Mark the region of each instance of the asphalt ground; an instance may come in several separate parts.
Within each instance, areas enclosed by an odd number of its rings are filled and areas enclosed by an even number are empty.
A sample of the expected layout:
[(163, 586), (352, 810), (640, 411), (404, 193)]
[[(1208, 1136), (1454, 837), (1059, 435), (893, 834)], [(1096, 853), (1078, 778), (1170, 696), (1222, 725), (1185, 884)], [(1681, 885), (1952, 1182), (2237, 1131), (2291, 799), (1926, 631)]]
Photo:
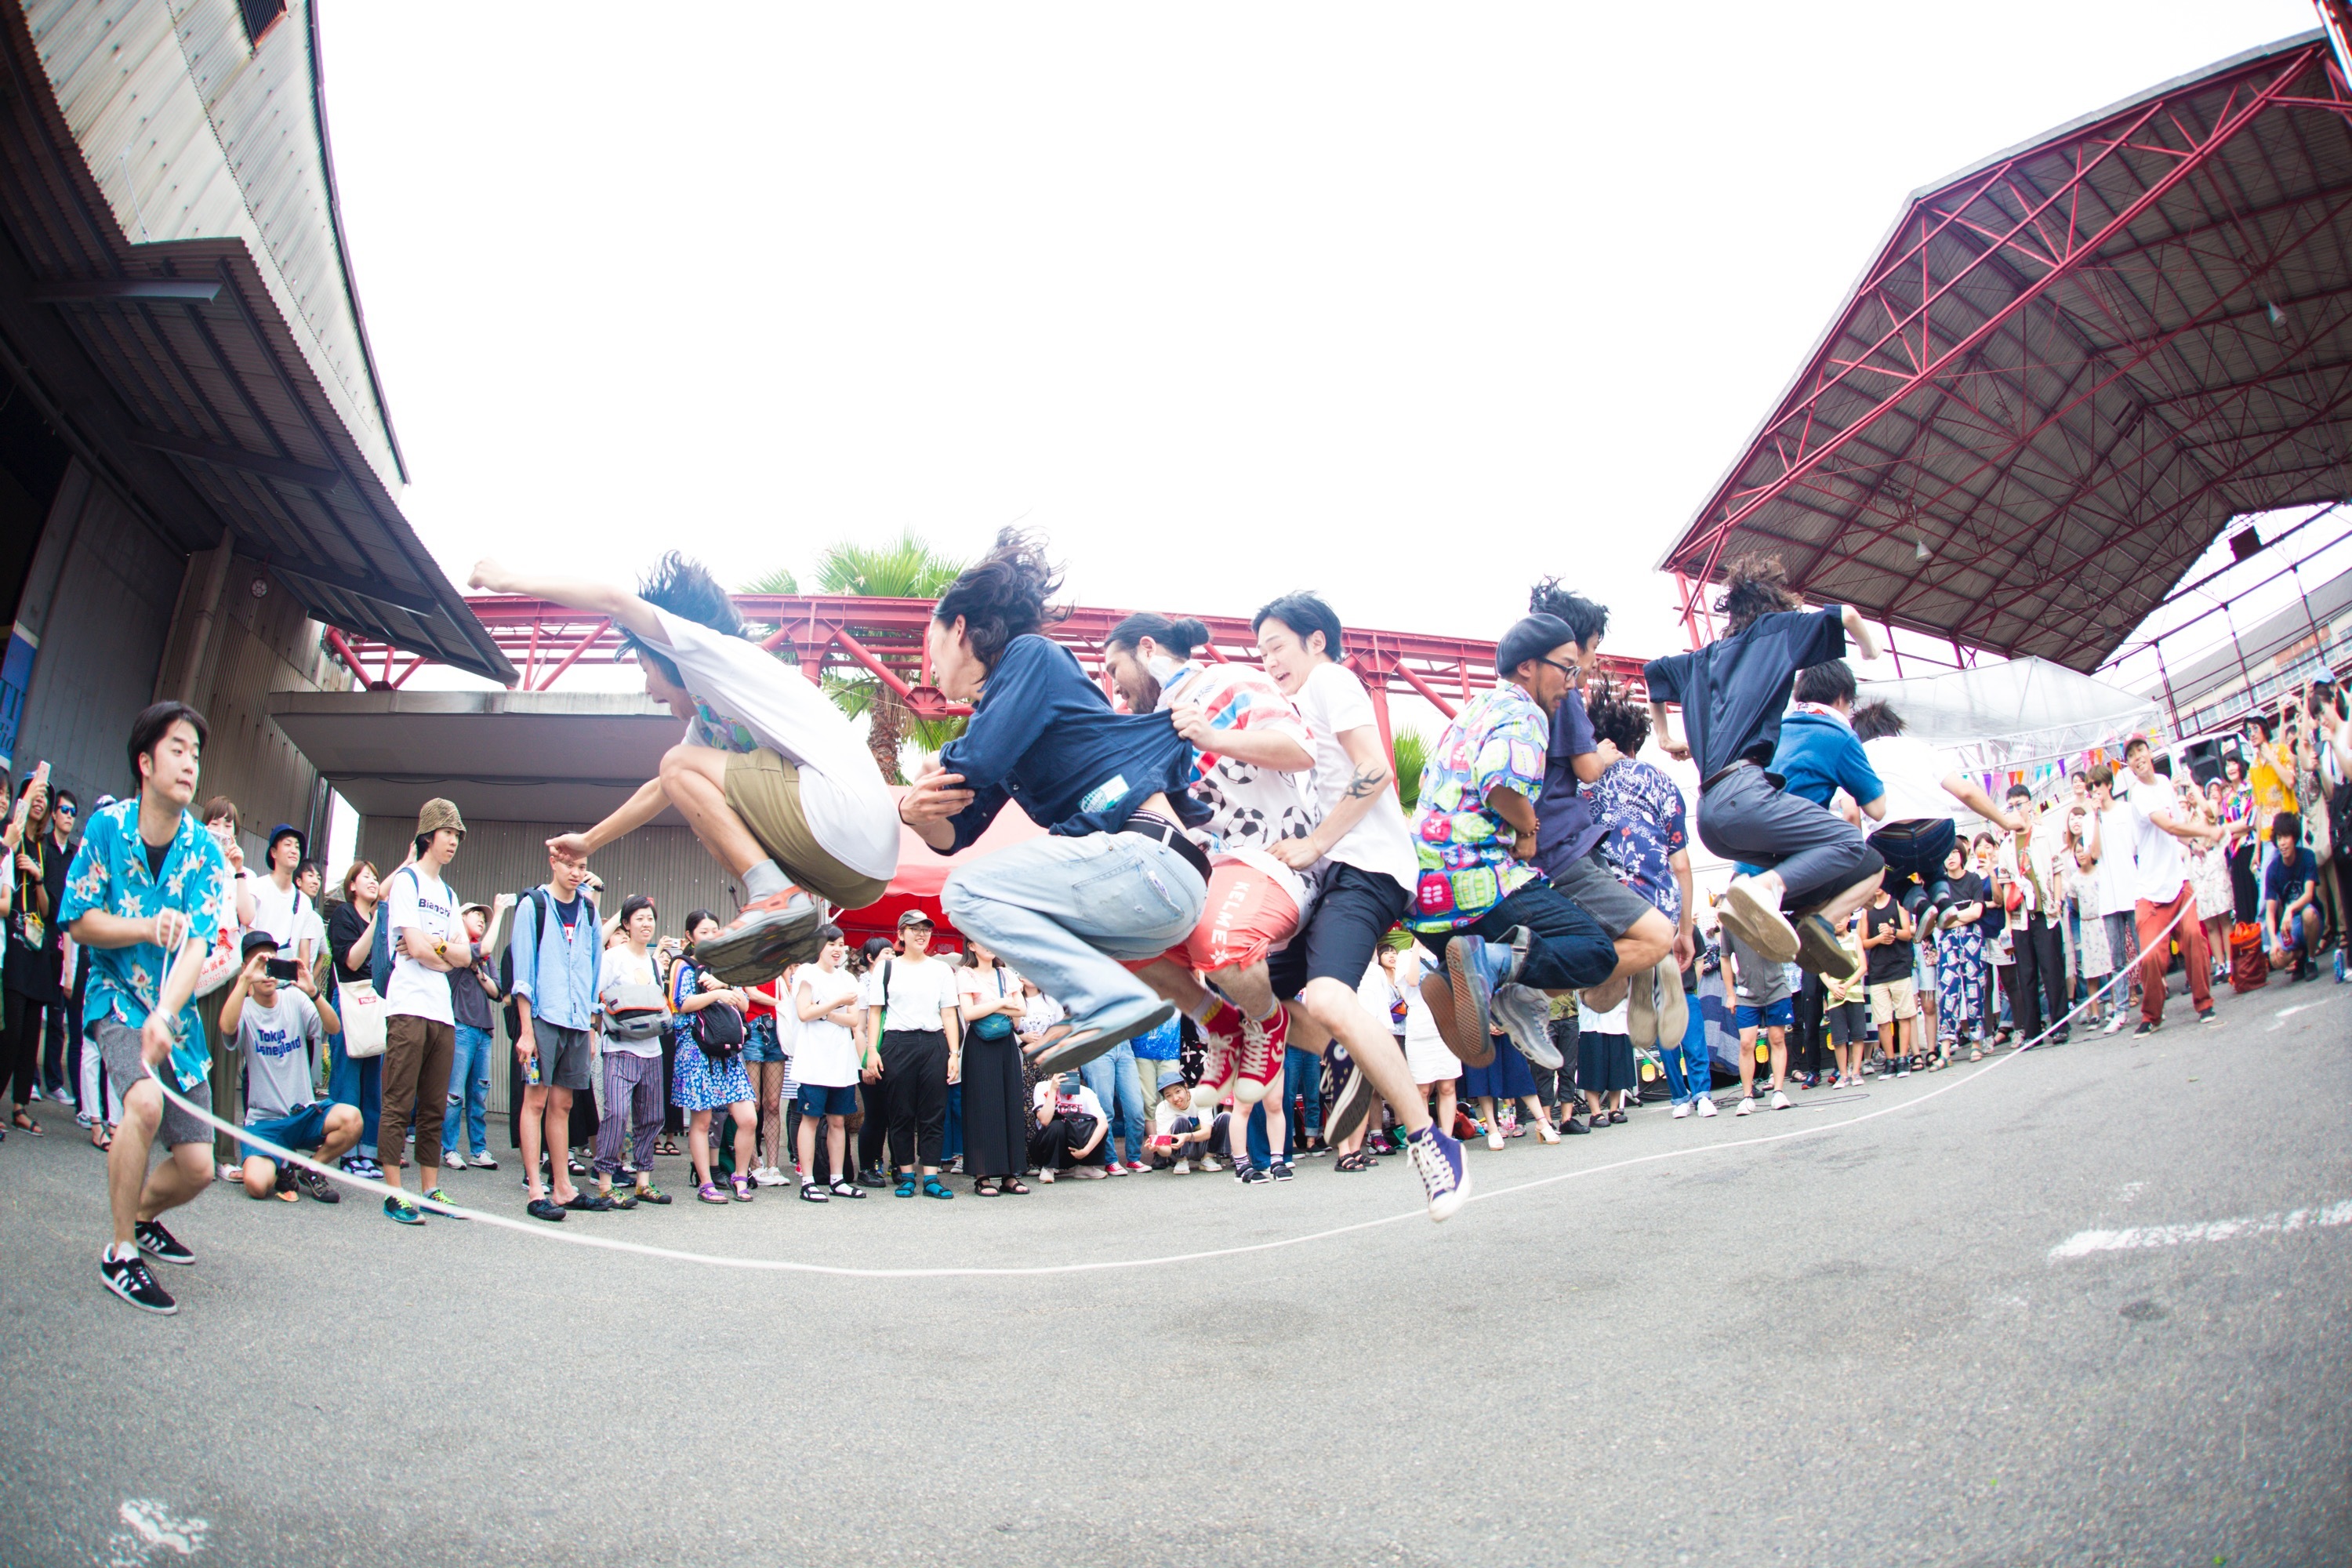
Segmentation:
[[(0, 1157), (0, 1562), (14, 1563), (2324, 1563), (2352, 1560), (2352, 1232), (2346, 1108), (2352, 1100), (2352, 989), (2321, 982), (2221, 998), (2221, 1026), (2197, 1026), (2181, 1000), (2148, 1044), (2102, 1037), (1841, 1094), (1815, 1090), (1790, 1112), (1673, 1122), (1660, 1107), (1594, 1136), (1471, 1153), (1478, 1197), (1444, 1226), (1419, 1218), (1214, 1260), (1051, 1277), (867, 1279), (740, 1271), (600, 1252), (451, 1220), (399, 1228), (369, 1202), (258, 1204), (219, 1184), (169, 1222), (201, 1261), (158, 1271), (183, 1305), (169, 1320), (139, 1315), (100, 1290), (101, 1163), (56, 1107), (45, 1139), (10, 1136)], [(1021, 1199), (801, 1204), (779, 1188), (749, 1205), (575, 1216), (561, 1226), (727, 1255), (891, 1268), (1136, 1259), (1299, 1237), (1418, 1208), (1405, 1161), (1356, 1176), (1311, 1162), (1293, 1184), (1244, 1189), (1222, 1174), (1056, 1184)], [(518, 1171), (451, 1177), (457, 1199), (520, 1212)], [(2198, 1226), (2124, 1247), (2063, 1253), (2084, 1231)]]

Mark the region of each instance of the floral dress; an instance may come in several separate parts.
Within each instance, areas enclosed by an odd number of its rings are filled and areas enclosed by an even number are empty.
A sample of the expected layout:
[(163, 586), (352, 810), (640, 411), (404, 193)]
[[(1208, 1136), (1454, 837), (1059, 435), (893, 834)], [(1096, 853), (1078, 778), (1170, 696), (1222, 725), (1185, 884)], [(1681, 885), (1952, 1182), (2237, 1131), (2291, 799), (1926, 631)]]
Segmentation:
[(694, 1014), (676, 1011), (682, 1000), (699, 992), (701, 971), (689, 959), (682, 958), (673, 966), (671, 980), (672, 1026), (677, 1046), (670, 1099), (672, 1107), (688, 1113), (721, 1109), (754, 1099), (740, 1051), (718, 1061), (707, 1056), (693, 1033)]

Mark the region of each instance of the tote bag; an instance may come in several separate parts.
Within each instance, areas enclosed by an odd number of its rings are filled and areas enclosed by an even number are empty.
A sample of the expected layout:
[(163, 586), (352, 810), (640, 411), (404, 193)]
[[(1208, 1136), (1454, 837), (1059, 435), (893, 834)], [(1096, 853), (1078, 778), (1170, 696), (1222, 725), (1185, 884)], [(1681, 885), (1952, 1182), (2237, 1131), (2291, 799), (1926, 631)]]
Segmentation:
[(344, 983), (337, 994), (337, 1010), (343, 1026), (344, 1056), (352, 1060), (383, 1056), (386, 1047), (388, 1013), (385, 1002), (367, 981)]

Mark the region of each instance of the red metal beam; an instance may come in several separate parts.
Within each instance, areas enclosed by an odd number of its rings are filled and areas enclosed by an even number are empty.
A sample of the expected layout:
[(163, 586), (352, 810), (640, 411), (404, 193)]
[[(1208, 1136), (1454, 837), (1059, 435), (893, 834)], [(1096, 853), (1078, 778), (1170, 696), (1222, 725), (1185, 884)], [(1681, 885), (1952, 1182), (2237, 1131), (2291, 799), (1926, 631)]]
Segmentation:
[(331, 626), (325, 628), (325, 640), (358, 681), (362, 690), (372, 689), (373, 685), (363, 667), (359, 657), (353, 650), (342, 631)]
[[(614, 625), (609, 617), (600, 617), (595, 627), (579, 639), (560, 663), (551, 669), (546, 679), (536, 689), (543, 691), (551, 689), (554, 681), (589, 649)], [(534, 646), (536, 642), (537, 623), (533, 622)]]
[[(2133, 140), (2173, 102), (2163, 99), (2132, 110), (2128, 125), (2113, 120), (2074, 138), (2075, 167), (2067, 179), (2000, 235), (2000, 243), (1973, 257), (1843, 367), (1823, 379), (1834, 352), (1864, 304), (1882, 310), (1874, 293), (1896, 268), (1894, 265), (1875, 272), (1819, 354), (1803, 397), (1775, 418), (1759, 445), (1780, 442), (1779, 432), (1801, 420), (1796, 452), (1777, 479), (1743, 490), (1735, 473), (1709, 507), (1730, 506), (1729, 514), (1683, 541), (1672, 558), (1684, 564), (1704, 550), (1698, 578), (1711, 579), (1733, 531), (1924, 387), (1932, 384), (2059, 280), (2070, 275), (2233, 139), (2306, 69), (2319, 50), (2315, 46), (2263, 64), (2268, 78), (2200, 139), (2191, 136), (2182, 147), (2146, 145)], [(1809, 447), (1814, 418), (1824, 396), (1848, 381), (1862, 360), (1877, 353), (1915, 324), (1924, 325), (1932, 308), (2001, 249), (2015, 249), (2046, 269), (1963, 336), (1906, 374), (1885, 370), (1899, 384), (1860, 416)], [(2171, 156), (2175, 163), (2125, 208), (2090, 235), (2079, 235), (2070, 211), (2066, 242), (2053, 263), (2018, 240), (2063, 199), (2077, 194), (2091, 174), (2126, 146)], [(2046, 145), (2031, 150), (1977, 182), (1949, 216), (1937, 211), (1958, 192), (1939, 193), (1914, 209), (1923, 232), (1895, 261), (1923, 253), (1925, 245), (2011, 166), (2053, 154)], [(2187, 93), (2210, 93), (2220, 83), (2193, 83)], [(1944, 218), (1930, 231), (1924, 222), (1930, 214)], [(2241, 80), (2227, 89), (2233, 97), (2249, 83)]]

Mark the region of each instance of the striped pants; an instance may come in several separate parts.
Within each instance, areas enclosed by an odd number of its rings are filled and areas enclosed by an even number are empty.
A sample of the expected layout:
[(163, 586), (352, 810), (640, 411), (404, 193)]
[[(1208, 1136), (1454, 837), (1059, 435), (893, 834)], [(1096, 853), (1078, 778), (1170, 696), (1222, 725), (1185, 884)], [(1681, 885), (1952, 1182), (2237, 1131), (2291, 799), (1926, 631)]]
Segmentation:
[(1939, 988), (1937, 1013), (1939, 1045), (1946, 1047), (1977, 1038), (1983, 999), (1984, 950), (1982, 932), (1977, 926), (1969, 925), (1944, 931), (1938, 935), (1937, 971)]
[(605, 1076), (603, 1110), (595, 1139), (595, 1168), (609, 1176), (620, 1173), (626, 1152), (631, 1169), (641, 1172), (650, 1171), (666, 1107), (661, 1058), (636, 1056), (608, 1045), (601, 1057)]

